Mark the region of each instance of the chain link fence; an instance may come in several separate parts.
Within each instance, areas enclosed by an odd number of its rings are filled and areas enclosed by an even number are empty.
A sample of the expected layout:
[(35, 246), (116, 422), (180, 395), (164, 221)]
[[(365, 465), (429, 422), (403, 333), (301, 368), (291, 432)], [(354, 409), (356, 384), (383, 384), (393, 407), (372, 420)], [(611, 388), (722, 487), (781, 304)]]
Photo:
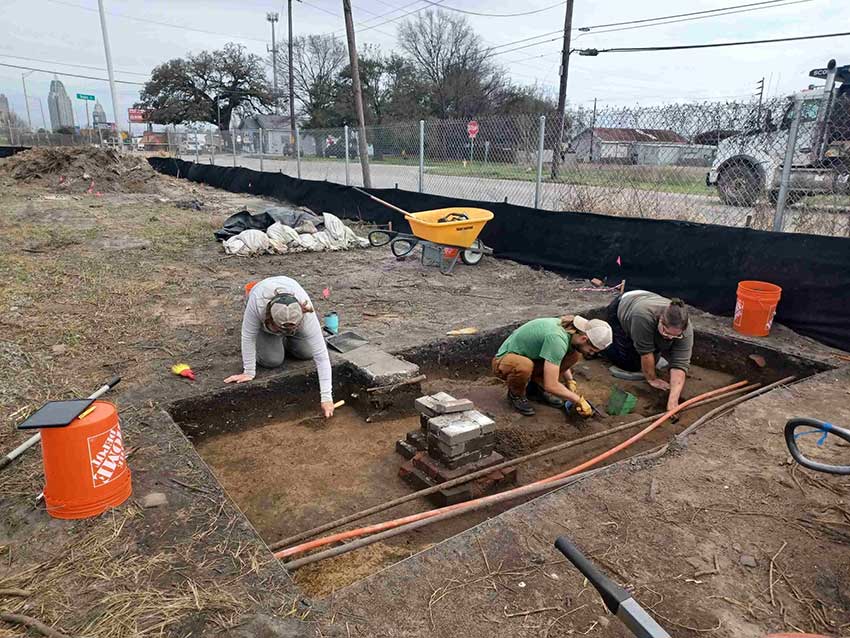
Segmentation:
[[(476, 200), (506, 202), (538, 208), (707, 223), (850, 237), (850, 94), (831, 96), (815, 89), (790, 98), (765, 101), (681, 104), (647, 108), (586, 108), (569, 110), (561, 127), (558, 116), (521, 115), (478, 119), (476, 136), (470, 138), (467, 120), (423, 121), (368, 127), (366, 133), (372, 187), (401, 189)], [(221, 133), (223, 149), (213, 142), (195, 144), (193, 154), (185, 151), (193, 134), (172, 133), (170, 151), (186, 159), (286, 173), (300, 178), (363, 185), (357, 127), (297, 131), (246, 130)]]

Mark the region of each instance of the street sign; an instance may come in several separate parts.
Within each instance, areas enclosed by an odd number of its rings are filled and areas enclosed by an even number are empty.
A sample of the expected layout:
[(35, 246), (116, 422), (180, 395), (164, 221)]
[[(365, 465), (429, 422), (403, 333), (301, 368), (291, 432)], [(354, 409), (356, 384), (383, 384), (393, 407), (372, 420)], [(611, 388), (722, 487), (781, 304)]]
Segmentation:
[(142, 109), (130, 108), (128, 111), (128, 118), (129, 122), (134, 123), (143, 123), (147, 121), (147, 116), (148, 112), (146, 109)]
[(470, 138), (473, 139), (476, 137), (479, 131), (479, 126), (477, 121), (473, 120), (467, 124), (467, 131)]
[(77, 99), (88, 101), (95, 101), (96, 98), (93, 95), (77, 93), (76, 96)]

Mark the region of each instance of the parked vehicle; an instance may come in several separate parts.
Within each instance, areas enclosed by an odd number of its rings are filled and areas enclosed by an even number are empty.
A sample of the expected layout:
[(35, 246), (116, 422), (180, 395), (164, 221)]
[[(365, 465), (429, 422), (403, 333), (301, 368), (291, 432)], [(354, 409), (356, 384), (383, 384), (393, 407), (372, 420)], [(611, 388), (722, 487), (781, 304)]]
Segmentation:
[(761, 197), (767, 197), (771, 203), (776, 203), (780, 192), (783, 168), (797, 104), (800, 103), (800, 117), (789, 177), (786, 203), (790, 205), (811, 194), (850, 194), (850, 65), (838, 67), (832, 59), (826, 68), (812, 70), (809, 76), (826, 80), (823, 86), (810, 88), (789, 96), (781, 120), (777, 127), (768, 113), (757, 129), (731, 136), (719, 142), (716, 156), (705, 181), (708, 185), (717, 187), (721, 202), (735, 206), (752, 206)]

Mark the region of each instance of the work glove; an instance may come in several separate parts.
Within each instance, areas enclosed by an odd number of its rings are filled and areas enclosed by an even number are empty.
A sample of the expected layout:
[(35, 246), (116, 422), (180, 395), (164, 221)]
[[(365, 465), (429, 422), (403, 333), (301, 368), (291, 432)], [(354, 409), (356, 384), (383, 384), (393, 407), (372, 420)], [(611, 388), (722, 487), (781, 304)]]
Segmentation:
[(576, 411), (580, 416), (585, 417), (591, 417), (593, 414), (593, 410), (590, 404), (581, 396), (579, 401), (576, 405)]
[(576, 393), (577, 393), (578, 389), (577, 383), (574, 379), (570, 379), (566, 381), (566, 386), (571, 392)]

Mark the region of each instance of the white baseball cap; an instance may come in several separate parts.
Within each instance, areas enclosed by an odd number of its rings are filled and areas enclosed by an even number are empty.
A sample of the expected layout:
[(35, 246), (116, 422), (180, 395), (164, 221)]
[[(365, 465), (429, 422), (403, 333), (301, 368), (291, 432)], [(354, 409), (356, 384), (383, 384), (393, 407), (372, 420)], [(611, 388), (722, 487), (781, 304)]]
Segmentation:
[(591, 344), (599, 350), (603, 350), (610, 346), (613, 340), (612, 330), (609, 324), (605, 321), (598, 319), (593, 319), (589, 320), (577, 315), (573, 318), (573, 324), (577, 329), (586, 334)]

